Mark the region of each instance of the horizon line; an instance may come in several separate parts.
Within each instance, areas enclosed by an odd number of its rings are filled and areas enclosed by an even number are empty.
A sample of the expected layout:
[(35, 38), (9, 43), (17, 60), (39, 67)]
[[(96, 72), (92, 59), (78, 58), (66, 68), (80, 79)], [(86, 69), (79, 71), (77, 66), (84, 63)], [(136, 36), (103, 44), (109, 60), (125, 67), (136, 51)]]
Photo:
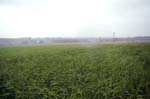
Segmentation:
[[(39, 38), (67, 38), (65, 39), (70, 38), (113, 38), (113, 35), (112, 37), (108, 36), (110, 37), (100, 37), (102, 36), (96, 37), (47, 37), (49, 36), (45, 37), (29, 37), (25, 36), (27, 37), (0, 37), (0, 39), (15, 39), (28, 38), (34, 39)], [(125, 36), (127, 37), (123, 36), (117, 36), (114, 38), (129, 38), (142, 37), (150, 37), (150, 35), (146, 35), (142, 36)]]

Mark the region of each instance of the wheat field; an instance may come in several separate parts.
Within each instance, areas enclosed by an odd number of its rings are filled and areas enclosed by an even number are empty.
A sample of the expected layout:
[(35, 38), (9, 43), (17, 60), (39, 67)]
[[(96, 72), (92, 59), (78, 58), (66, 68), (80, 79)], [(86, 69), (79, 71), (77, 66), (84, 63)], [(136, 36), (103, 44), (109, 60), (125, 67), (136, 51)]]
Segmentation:
[(76, 44), (72, 45), (71, 44), (65, 45), (44, 45), (22, 46), (18, 46), (0, 47), (0, 99), (150, 99), (150, 43), (123, 43), (118, 44), (107, 44), (85, 45)]

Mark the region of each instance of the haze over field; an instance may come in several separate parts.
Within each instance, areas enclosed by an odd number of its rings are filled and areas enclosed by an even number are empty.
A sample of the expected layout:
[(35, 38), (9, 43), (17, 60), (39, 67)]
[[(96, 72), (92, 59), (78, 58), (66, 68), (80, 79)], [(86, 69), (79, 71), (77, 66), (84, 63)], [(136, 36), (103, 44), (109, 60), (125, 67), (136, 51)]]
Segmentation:
[(28, 37), (112, 37), (112, 33), (115, 32), (117, 37), (122, 37), (145, 36), (150, 36), (150, 19), (149, 21), (150, 15), (150, 0), (0, 0), (0, 38), (5, 38)]
[(150, 99), (150, 0), (0, 0), (0, 99)]

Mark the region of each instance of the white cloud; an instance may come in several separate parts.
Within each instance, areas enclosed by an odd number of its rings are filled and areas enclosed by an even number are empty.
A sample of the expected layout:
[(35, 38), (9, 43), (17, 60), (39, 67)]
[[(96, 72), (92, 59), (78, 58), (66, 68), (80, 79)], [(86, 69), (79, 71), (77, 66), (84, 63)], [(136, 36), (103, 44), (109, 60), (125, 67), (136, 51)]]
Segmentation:
[[(121, 3), (117, 3), (121, 1), (117, 0), (15, 0), (14, 3), (8, 4), (8, 2), (3, 2), (5, 3), (0, 4), (0, 37), (74, 37), (83, 36), (87, 37), (91, 36), (95, 37), (96, 36), (111, 36), (112, 31), (118, 32), (118, 36), (130, 36), (130, 35), (129, 34), (133, 33), (131, 36), (138, 35), (145, 35), (141, 33), (146, 32), (145, 36), (146, 35), (148, 35), (149, 29), (145, 31), (143, 27), (147, 26), (150, 22), (146, 20), (149, 20), (147, 19), (143, 19), (143, 16), (148, 17), (148, 13), (149, 12), (145, 13), (149, 8), (150, 7), (145, 8), (145, 6), (141, 7), (138, 3), (136, 8), (129, 7), (131, 11), (126, 11), (125, 6), (133, 3), (128, 0), (126, 1), (125, 5)], [(144, 9), (139, 11), (139, 7)], [(116, 7), (116, 4), (121, 4), (117, 6), (120, 8)], [(145, 20), (147, 22), (145, 26), (144, 24)], [(137, 19), (136, 15), (140, 16)], [(125, 12), (122, 14), (121, 10)], [(138, 29), (135, 27), (138, 26)]]

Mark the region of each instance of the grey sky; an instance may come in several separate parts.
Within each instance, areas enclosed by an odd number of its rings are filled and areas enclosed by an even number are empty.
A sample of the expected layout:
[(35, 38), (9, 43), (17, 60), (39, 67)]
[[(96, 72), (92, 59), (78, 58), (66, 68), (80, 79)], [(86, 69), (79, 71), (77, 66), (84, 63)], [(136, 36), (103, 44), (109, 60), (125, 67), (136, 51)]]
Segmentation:
[(116, 32), (116, 35), (119, 37), (145, 36), (150, 36), (150, 0), (0, 0), (0, 38), (5, 37), (12, 37), (10, 38), (19, 37), (112, 37), (112, 32)]

